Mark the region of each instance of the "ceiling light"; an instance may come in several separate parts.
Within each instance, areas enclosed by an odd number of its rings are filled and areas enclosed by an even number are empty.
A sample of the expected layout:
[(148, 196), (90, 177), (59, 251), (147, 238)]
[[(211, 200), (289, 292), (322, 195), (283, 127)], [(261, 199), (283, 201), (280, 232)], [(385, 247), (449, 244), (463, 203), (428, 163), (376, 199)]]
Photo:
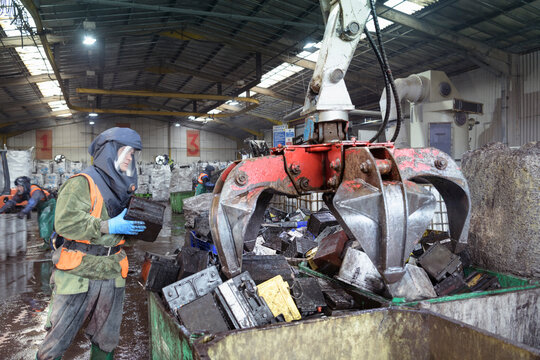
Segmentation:
[(179, 123), (175, 123), (175, 127), (180, 127), (180, 124)]
[(92, 117), (96, 117), (99, 115), (96, 113), (89, 113), (88, 116)]
[(96, 123), (93, 121), (89, 121), (89, 125), (93, 125)]
[(314, 47), (317, 44), (314, 42), (307, 42), (303, 48), (305, 49), (309, 49)]
[(195, 120), (196, 118), (196, 117), (192, 115), (193, 116), (188, 116), (188, 119), (191, 120)]
[(96, 42), (96, 38), (91, 35), (85, 35), (83, 40), (83, 44), (88, 45), (88, 46), (92, 45)]

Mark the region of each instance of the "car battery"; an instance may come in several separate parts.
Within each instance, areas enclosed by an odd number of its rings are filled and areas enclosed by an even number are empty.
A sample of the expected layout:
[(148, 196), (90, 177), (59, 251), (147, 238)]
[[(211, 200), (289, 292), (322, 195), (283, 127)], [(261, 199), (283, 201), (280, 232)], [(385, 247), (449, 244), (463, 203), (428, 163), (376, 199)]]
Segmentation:
[(367, 254), (359, 250), (350, 247), (345, 250), (345, 254), (338, 275), (335, 277), (339, 280), (356, 287), (365, 290), (375, 293), (379, 293), (383, 291), (385, 287), (382, 277), (375, 266), (369, 258)]
[(328, 306), (326, 313), (330, 313), (334, 310), (340, 310), (353, 309), (355, 305), (354, 297), (345, 291), (342, 287), (335, 284), (327, 280), (319, 278), (318, 283), (320, 286), (326, 302)]
[(212, 293), (209, 293), (197, 299), (180, 307), (177, 312), (178, 317), (182, 324), (192, 333), (215, 333), (229, 330), (228, 324), (217, 304)]
[(338, 223), (336, 219), (332, 213), (328, 211), (322, 211), (320, 212), (313, 213), (310, 217), (307, 225), (307, 229), (313, 236), (317, 237), (326, 227), (338, 225)]
[(321, 240), (317, 252), (312, 260), (318, 266), (318, 271), (332, 275), (338, 272), (342, 262), (342, 256), (345, 246), (349, 239), (345, 232), (346, 231), (339, 231)]
[(280, 255), (259, 255), (247, 254), (243, 256), (242, 263), (242, 270), (249, 272), (251, 277), (257, 285), (266, 281), (278, 275), (280, 275), (291, 287), (294, 279), (292, 269), (284, 256)]
[(144, 261), (142, 265), (141, 272), (144, 288), (151, 291), (158, 292), (164, 287), (175, 282), (177, 278), (180, 268), (174, 257), (155, 254), (146, 252)]
[(317, 312), (321, 312), (326, 306), (326, 302), (322, 290), (318, 283), (317, 279), (306, 277), (304, 278), (297, 278), (292, 288), (292, 292), (297, 308), (303, 316), (307, 316)]
[(439, 283), (434, 286), (434, 290), (438, 296), (447, 296), (471, 291), (468, 287), (461, 274), (450, 276), (447, 277)]
[(129, 204), (127, 208), (127, 212), (124, 218), (127, 220), (136, 220), (145, 222), (146, 229), (142, 232), (136, 235), (128, 235), (124, 237), (127, 239), (132, 239), (141, 240), (149, 242), (153, 242), (157, 239), (158, 235), (162, 228), (163, 224), (164, 214), (166, 206), (157, 202), (139, 197), (133, 196), (129, 199)]
[(287, 248), (283, 253), (284, 257), (295, 258), (304, 258), (306, 253), (313, 248), (317, 247), (317, 243), (308, 237), (305, 235), (301, 237), (295, 237)]
[(290, 293), (290, 289), (288, 284), (279, 274), (271, 279), (257, 286), (257, 292), (265, 301), (271, 310), (273, 315), (276, 316), (282, 315), (284, 317), (284, 321), (289, 322), (302, 319), (300, 313)]
[(177, 280), (180, 280), (187, 277), (199, 272), (209, 267), (212, 261), (210, 252), (191, 247), (184, 247), (177, 256), (176, 260), (180, 268)]
[(439, 242), (437, 242), (424, 252), (418, 259), (418, 264), (434, 279), (438, 282), (440, 281), (448, 275), (454, 275), (462, 270), (462, 264), (459, 256), (454, 254), (445, 246)]
[(217, 299), (227, 316), (233, 328), (238, 329), (250, 328), (271, 323), (275, 321), (274, 316), (263, 298), (257, 294), (257, 287), (248, 272), (244, 272), (239, 275), (223, 283), (216, 288), (215, 293)]
[(164, 297), (172, 312), (176, 314), (179, 308), (188, 303), (209, 293), (222, 283), (217, 268), (214, 266), (211, 267), (164, 287), (162, 290)]

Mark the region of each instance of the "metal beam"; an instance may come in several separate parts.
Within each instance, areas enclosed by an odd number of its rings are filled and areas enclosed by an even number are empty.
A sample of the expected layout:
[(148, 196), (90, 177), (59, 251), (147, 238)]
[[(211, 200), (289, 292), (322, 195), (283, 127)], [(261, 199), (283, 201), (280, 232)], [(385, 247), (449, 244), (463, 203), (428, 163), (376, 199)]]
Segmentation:
[(52, 80), (56, 80), (56, 76), (53, 74), (44, 74), (42, 75), (26, 76), (3, 79), (0, 85), (2, 87), (25, 85), (41, 82), (51, 81)]
[(11, 118), (10, 117), (9, 122), (15, 124), (19, 124), (27, 122), (33, 122), (36, 120), (42, 119), (53, 118), (62, 115), (69, 114), (73, 113), (69, 110), (60, 110), (58, 111), (52, 111), (49, 113), (45, 115), (29, 115), (16, 118)]
[(62, 96), (52, 96), (48, 97), (43, 97), (38, 100), (30, 101), (23, 101), (19, 102), (13, 101), (0, 103), (0, 108), (3, 110), (15, 110), (20, 109), (23, 107), (30, 107), (46, 105), (50, 102), (63, 100)]
[(302, 104), (305, 100), (302, 98), (292, 97), (284, 95), (281, 94), (269, 89), (256, 86), (251, 88), (251, 90), (257, 93), (274, 98), (281, 100), (290, 102), (294, 103), (298, 103)]
[(222, 13), (210, 11), (204, 11), (175, 7), (171, 7), (156, 5), (150, 5), (131, 2), (127, 2), (108, 0), (80, 0), (78, 2), (128, 8), (133, 8), (149, 10), (160, 12), (166, 12), (186, 15), (197, 16), (215, 17), (228, 20), (252, 22), (266, 24), (270, 24), (278, 26), (289, 26), (316, 30), (325, 28), (320, 24), (316, 24), (282, 20), (274, 18), (264, 18), (227, 13)]
[[(146, 68), (145, 70), (149, 72), (160, 73), (160, 74), (167, 73), (182, 73), (212, 82), (220, 83), (225, 84), (234, 84), (235, 81), (222, 77), (218, 76), (210, 75), (207, 73), (190, 69), (176, 64), (169, 63), (164, 66), (159, 66)], [(298, 103), (303, 103), (304, 100), (301, 98), (290, 97), (285, 95), (280, 94), (274, 91), (256, 86), (251, 88), (251, 90), (260, 94), (275, 98), (280, 100), (293, 102)]]
[(509, 66), (511, 59), (509, 53), (499, 49), (489, 46), (482, 42), (475, 40), (443, 27), (401, 12), (381, 4), (377, 4), (377, 12), (380, 17), (422, 32), (444, 40), (448, 42), (459, 46), (473, 53), (481, 56), (491, 66), (505, 73), (509, 73)]
[[(41, 45), (41, 41), (39, 37), (25, 36), (15, 36), (11, 37), (0, 38), (0, 45), (4, 48), (19, 47), (30, 46)], [(49, 43), (58, 43), (66, 41), (70, 41), (72, 38), (64, 36), (59, 36), (48, 34), (47, 39)]]
[(257, 117), (262, 118), (270, 122), (275, 125), (283, 125), (284, 123), (285, 122), (268, 117), (267, 116), (251, 112), (249, 115)]
[(260, 104), (258, 100), (252, 98), (225, 96), (221, 95), (201, 94), (174, 93), (172, 92), (158, 92), (139, 90), (112, 90), (98, 89), (76, 88), (77, 93), (87, 94), (110, 95), (130, 96), (139, 97), (153, 97), (176, 98), (200, 100), (208, 100), (225, 101), (232, 100), (249, 103), (257, 105)]
[[(173, 38), (177, 38), (175, 34), (179, 33), (180, 38), (184, 39), (190, 36), (196, 37), (200, 40), (212, 41), (225, 44), (235, 48), (250, 52), (259, 52), (264, 55), (272, 58), (276, 57), (276, 53), (262, 47), (258, 48), (242, 43), (241, 43), (229, 38), (223, 38), (216, 35), (209, 36), (191, 32), (186, 33), (179, 30), (180, 31), (168, 32), (168, 31), (160, 33), (163, 36), (168, 36)], [(311, 70), (315, 70), (315, 62), (295, 56), (279, 55), (277, 58), (284, 62), (292, 64)], [(369, 87), (373, 87), (377, 86), (377, 81), (373, 79), (363, 77), (349, 71), (346, 75), (346, 80)]]

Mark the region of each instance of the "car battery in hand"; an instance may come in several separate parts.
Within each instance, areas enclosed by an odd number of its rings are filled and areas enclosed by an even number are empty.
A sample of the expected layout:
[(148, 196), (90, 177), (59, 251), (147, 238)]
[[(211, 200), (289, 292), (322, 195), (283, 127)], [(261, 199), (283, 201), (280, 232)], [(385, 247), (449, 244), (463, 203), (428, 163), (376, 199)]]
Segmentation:
[(144, 221), (146, 228), (144, 231), (136, 235), (132, 235), (126, 236), (126, 239), (130, 239), (141, 240), (149, 242), (153, 242), (157, 239), (158, 235), (162, 228), (163, 224), (164, 214), (166, 206), (157, 202), (139, 197), (131, 196), (125, 217), (126, 220), (133, 220)]

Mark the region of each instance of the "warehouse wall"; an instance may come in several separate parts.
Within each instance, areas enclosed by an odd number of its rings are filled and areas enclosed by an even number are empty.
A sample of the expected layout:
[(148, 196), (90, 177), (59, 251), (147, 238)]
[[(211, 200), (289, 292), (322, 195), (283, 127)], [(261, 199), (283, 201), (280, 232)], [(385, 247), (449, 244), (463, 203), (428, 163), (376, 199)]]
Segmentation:
[[(178, 164), (188, 164), (199, 160), (206, 161), (219, 161), (235, 160), (237, 146), (236, 142), (221, 135), (200, 130), (200, 157), (187, 157), (186, 140), (186, 128), (170, 126), (164, 122), (149, 119), (141, 120), (125, 120), (105, 121), (96, 120), (96, 125), (91, 126), (86, 123), (82, 123), (60, 126), (53, 128), (53, 155), (62, 154), (68, 159), (74, 161), (90, 161), (90, 156), (87, 151), (89, 145), (96, 135), (108, 128), (113, 127), (118, 123), (130, 123), (131, 128), (137, 131), (141, 136), (144, 149), (142, 153), (142, 162), (152, 162), (156, 155), (168, 154), (168, 132), (170, 127), (171, 139), (171, 158)], [(30, 131), (7, 140), (8, 149), (26, 149), (36, 145), (35, 131)]]
[(540, 141), (540, 51), (522, 56), (518, 64), (518, 70), (522, 77), (520, 99), (520, 113), (517, 122), (517, 130), (515, 135), (518, 145), (524, 144), (531, 141)]
[[(477, 69), (451, 78), (463, 99), (472, 101), (484, 103), (484, 114), (480, 116), (472, 116), (481, 123), (474, 126), (470, 133), (470, 145), (472, 150), (491, 142), (502, 141), (506, 138), (509, 146), (519, 146), (531, 141), (540, 141), (540, 51), (530, 54), (514, 57), (513, 77), (508, 80), (497, 76), (485, 69)], [(503, 95), (503, 90), (507, 95), (507, 109), (505, 114), (505, 106)], [(506, 114), (508, 121), (505, 129), (504, 119)]]

